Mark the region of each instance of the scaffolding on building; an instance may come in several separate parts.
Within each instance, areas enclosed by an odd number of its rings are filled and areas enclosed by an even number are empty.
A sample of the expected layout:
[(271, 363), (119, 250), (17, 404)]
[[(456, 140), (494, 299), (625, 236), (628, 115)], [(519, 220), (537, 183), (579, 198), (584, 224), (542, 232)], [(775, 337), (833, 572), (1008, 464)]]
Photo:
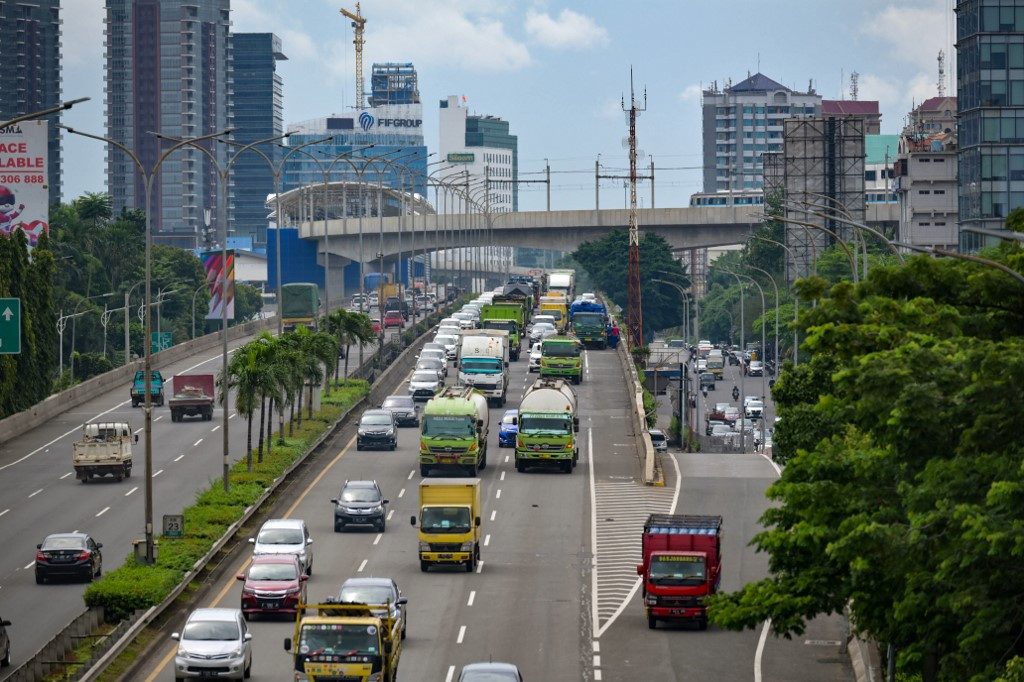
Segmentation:
[(412, 63), (375, 63), (372, 68), (371, 79), (371, 93), (369, 102), (371, 107), (399, 104), (420, 104), (420, 94), (418, 88), (418, 75)]
[[(815, 250), (819, 253), (836, 242), (827, 230), (847, 241), (853, 240), (852, 227), (839, 222), (835, 218), (864, 223), (866, 216), (864, 173), (865, 159), (865, 119), (857, 117), (804, 117), (786, 119), (782, 159), (771, 158), (774, 188), (779, 189), (779, 165), (781, 165), (782, 188), (786, 198), (792, 201), (805, 201), (820, 207), (809, 209), (827, 216), (823, 218), (787, 207), (787, 218), (820, 226), (824, 230), (787, 223), (785, 241), (795, 255), (787, 257), (787, 281), (810, 275)], [(770, 162), (766, 154), (765, 163)]]

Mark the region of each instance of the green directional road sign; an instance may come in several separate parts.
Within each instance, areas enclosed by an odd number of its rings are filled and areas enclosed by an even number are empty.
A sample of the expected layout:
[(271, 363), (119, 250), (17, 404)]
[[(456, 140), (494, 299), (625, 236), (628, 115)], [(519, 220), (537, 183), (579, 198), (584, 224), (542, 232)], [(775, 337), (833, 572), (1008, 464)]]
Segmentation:
[(172, 332), (151, 332), (151, 352), (154, 353), (171, 348), (173, 344), (172, 341)]
[(0, 298), (0, 354), (21, 354), (21, 300), (17, 298)]

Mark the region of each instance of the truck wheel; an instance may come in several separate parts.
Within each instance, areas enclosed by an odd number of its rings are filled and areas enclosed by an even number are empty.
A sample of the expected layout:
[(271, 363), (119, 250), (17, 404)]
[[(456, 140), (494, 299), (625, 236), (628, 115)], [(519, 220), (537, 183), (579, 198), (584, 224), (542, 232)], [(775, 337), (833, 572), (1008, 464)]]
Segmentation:
[(469, 560), (465, 563), (465, 567), (466, 571), (471, 573), (474, 571), (476, 563), (476, 557), (474, 552)]
[(563, 473), (571, 474), (573, 469), (573, 464), (571, 460), (565, 460), (562, 465), (562, 469)]
[(515, 462), (515, 467), (518, 472), (522, 473), (526, 471), (525, 463), (517, 458)]
[(704, 618), (699, 619), (698, 626), (699, 630), (703, 631), (708, 629), (708, 621), (706, 617), (702, 617)]
[(429, 567), (429, 563), (427, 561), (421, 560), (420, 563), (420, 568), (421, 572), (428, 572)]
[(656, 624), (657, 622), (655, 617), (650, 615), (648, 617), (648, 625), (649, 629), (656, 629)]
[(486, 469), (487, 463), (486, 455), (486, 451), (481, 452), (481, 456), (478, 467), (480, 471)]
[(137, 400), (133, 398), (131, 402), (132, 402), (132, 407), (134, 408), (138, 407), (138, 400)]

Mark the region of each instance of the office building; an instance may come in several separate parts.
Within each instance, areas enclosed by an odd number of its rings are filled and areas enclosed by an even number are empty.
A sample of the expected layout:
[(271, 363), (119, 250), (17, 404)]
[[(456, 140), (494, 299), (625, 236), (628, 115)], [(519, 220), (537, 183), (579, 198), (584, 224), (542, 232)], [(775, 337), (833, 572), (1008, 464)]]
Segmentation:
[[(61, 101), (60, 54), (61, 25), (59, 0), (34, 0), (30, 2), (0, 1), (0, 101), (0, 122), (58, 106)], [(53, 114), (45, 118), (48, 122), (48, 171), (49, 203), (53, 204), (61, 200), (61, 145), (59, 128), (60, 114)]]
[[(283, 93), (281, 76), (276, 71), (277, 62), (286, 59), (280, 38), (273, 33), (232, 33), (233, 81), (232, 106), (236, 131), (233, 139), (242, 145), (283, 134)], [(265, 247), (268, 222), (266, 198), (275, 191), (273, 170), (267, 160), (255, 152), (248, 151), (241, 154), (234, 164), (231, 178), (233, 211), (230, 226), (233, 235), (251, 237), (255, 248)], [(277, 143), (259, 146), (277, 169), (283, 155)]]
[(913, 109), (910, 114), (908, 124), (905, 128), (905, 133), (919, 135), (933, 135), (939, 133), (956, 131), (957, 97), (937, 96), (928, 99)]
[(720, 90), (716, 83), (703, 92), (702, 106), (703, 116), (703, 192), (707, 193), (764, 189), (764, 181), (762, 155), (769, 152), (781, 152), (783, 143), (783, 123), (793, 116), (816, 116), (821, 114), (822, 98), (811, 88), (806, 92), (794, 91), (758, 72), (735, 85), (730, 85)]
[(870, 100), (823, 100), (821, 104), (821, 113), (823, 117), (833, 117), (837, 118), (850, 117), (856, 117), (864, 119), (865, 135), (879, 135), (881, 131), (881, 115), (878, 101)]
[[(900, 137), (900, 147), (895, 169), (895, 186), (900, 206), (898, 241), (905, 243), (954, 250), (958, 249), (957, 150), (957, 135), (947, 124), (949, 120), (920, 118), (911, 113), (912, 122)], [(955, 112), (955, 98), (932, 98), (934, 100), (951, 99), (951, 109), (930, 109), (934, 111)], [(915, 109), (916, 113), (933, 100), (928, 101)]]
[[(230, 128), (233, 124), (231, 109), (231, 62), (229, 0), (106, 0), (106, 68), (105, 79), (107, 136), (133, 151), (148, 172), (175, 142), (157, 137), (153, 132), (172, 138), (194, 138)], [(209, 214), (209, 227), (221, 234), (220, 217), (228, 198), (220, 196), (216, 167), (203, 151), (187, 146), (166, 156), (151, 195), (153, 235), (156, 242), (190, 248), (198, 245)], [(108, 184), (115, 215), (123, 209), (145, 209), (145, 185), (134, 162), (112, 144), (106, 153)], [(204, 146), (224, 168), (229, 154), (228, 146), (207, 141)]]
[(1024, 206), (1024, 46), (1024, 2), (1001, 0), (958, 0), (955, 8), (957, 24), (958, 181), (960, 249), (972, 253), (985, 245), (998, 243), (998, 239), (970, 232), (968, 228), (1004, 229), (1004, 221), (1010, 211)]
[(488, 193), (480, 193), (480, 203), (487, 205), (491, 212), (503, 212), (516, 211), (518, 207), (517, 177), (518, 173), (518, 149), (517, 136), (509, 134), (509, 123), (497, 117), (470, 114), (467, 106), (456, 96), (449, 96), (440, 102), (439, 117), (439, 157), (455, 167), (445, 171), (449, 174), (464, 170), (468, 173), (469, 183), (487, 187)]

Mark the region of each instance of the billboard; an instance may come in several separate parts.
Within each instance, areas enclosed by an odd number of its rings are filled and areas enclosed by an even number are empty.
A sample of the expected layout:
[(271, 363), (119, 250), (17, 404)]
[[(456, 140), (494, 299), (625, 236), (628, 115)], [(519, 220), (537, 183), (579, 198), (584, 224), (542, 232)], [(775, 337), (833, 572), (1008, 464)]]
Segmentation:
[(25, 231), (31, 248), (35, 246), (41, 234), (48, 231), (49, 188), (48, 183), (48, 125), (46, 121), (25, 121), (0, 129), (0, 234), (8, 235), (19, 228)]
[[(206, 275), (206, 280), (211, 292), (208, 312), (205, 319), (223, 319), (223, 306), (226, 300), (228, 320), (234, 319), (234, 251), (229, 249), (226, 253), (226, 265), (224, 261), (224, 251), (219, 250), (200, 253), (200, 258), (203, 264)], [(227, 281), (226, 296), (223, 295), (225, 281)]]

